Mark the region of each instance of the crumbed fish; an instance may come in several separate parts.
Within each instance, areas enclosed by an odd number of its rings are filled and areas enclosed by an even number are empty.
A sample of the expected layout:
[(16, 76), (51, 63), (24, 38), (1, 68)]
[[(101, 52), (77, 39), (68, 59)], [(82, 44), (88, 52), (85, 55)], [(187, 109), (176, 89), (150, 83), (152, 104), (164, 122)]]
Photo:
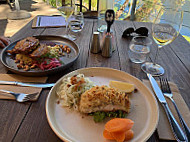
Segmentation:
[(96, 86), (88, 90), (81, 95), (81, 97), (79, 107), (79, 111), (82, 113), (90, 113), (98, 111), (112, 111), (121, 110), (126, 112), (129, 113), (130, 109), (130, 101), (129, 97), (127, 93), (121, 92), (116, 89), (105, 86)]

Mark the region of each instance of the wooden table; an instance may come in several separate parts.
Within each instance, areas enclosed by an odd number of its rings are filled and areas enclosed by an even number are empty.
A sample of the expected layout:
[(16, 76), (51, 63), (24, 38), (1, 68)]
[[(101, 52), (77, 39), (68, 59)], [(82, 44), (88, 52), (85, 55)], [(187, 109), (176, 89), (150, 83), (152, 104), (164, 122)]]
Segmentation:
[[(14, 141), (18, 142), (27, 141), (38, 142), (36, 141), (43, 142), (48, 141), (52, 142), (57, 141), (61, 141), (54, 133), (51, 129), (47, 121), (45, 111), (45, 103), (46, 99), (49, 89), (43, 89), (40, 96), (38, 101), (34, 102), (19, 103), (15, 101), (5, 100), (0, 100), (0, 141), (5, 142)], [(147, 79), (145, 72), (141, 71), (140, 64), (135, 64), (129, 61), (129, 58), (127, 53), (127, 49), (129, 45), (129, 40), (121, 38), (123, 32), (126, 28), (133, 27), (137, 28), (140, 27), (145, 26), (151, 29), (151, 24), (147, 23), (127, 22), (116, 21), (113, 26), (114, 42), (116, 49), (111, 58), (104, 58), (99, 54), (91, 54), (89, 50), (91, 44), (93, 31), (97, 31), (97, 20), (85, 19), (85, 26), (83, 30), (77, 37), (76, 43), (78, 44), (81, 50), (80, 56), (73, 66), (62, 72), (49, 76), (48, 82), (55, 82), (62, 76), (72, 71), (80, 68), (91, 67), (108, 67), (124, 71), (140, 79)], [(160, 54), (157, 63), (161, 64), (165, 68), (165, 72), (164, 76), (168, 77), (170, 81), (175, 82), (178, 86), (181, 93), (189, 108), (190, 108), (190, 94), (189, 96), (190, 88), (190, 45), (180, 34), (174, 42), (160, 50)], [(45, 28), (31, 29), (32, 21), (14, 35), (11, 39), (12, 42), (16, 40), (30, 36), (39, 35), (63, 35), (65, 31), (65, 28)], [(151, 142), (159, 141), (156, 130), (148, 141), (153, 141)], [(156, 46), (154, 43), (151, 50), (150, 60), (155, 56)], [(0, 64), (0, 73), (11, 73), (6, 70), (2, 64)]]

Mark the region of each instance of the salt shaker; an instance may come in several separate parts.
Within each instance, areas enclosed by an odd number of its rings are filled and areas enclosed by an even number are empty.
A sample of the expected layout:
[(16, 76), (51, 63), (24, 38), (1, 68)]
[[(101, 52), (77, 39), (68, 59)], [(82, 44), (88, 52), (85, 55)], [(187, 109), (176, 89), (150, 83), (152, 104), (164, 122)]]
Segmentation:
[(90, 49), (91, 53), (99, 53), (101, 51), (100, 46), (99, 32), (94, 32), (93, 35), (93, 40), (91, 46), (91, 51)]

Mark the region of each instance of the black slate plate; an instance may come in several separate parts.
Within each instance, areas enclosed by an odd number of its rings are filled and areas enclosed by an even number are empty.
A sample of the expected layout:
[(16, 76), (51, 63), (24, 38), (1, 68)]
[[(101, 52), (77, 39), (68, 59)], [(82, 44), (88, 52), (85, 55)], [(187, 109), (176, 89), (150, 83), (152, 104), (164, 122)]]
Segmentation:
[(16, 44), (19, 40), (12, 43), (2, 50), (1, 55), (1, 61), (4, 66), (9, 70), (15, 73), (25, 76), (44, 76), (55, 73), (59, 71), (61, 71), (67, 68), (73, 64), (77, 59), (79, 55), (80, 51), (79, 48), (76, 43), (66, 38), (59, 36), (53, 36), (45, 35), (43, 36), (33, 36), (36, 37), (38, 40), (39, 38), (40, 43), (46, 43), (47, 45), (51, 45), (60, 44), (69, 46), (71, 49), (71, 53), (67, 55), (60, 57), (60, 59), (63, 63), (61, 66), (47, 70), (43, 70), (36, 68), (37, 69), (32, 69), (28, 71), (24, 71), (23, 69), (18, 69), (16, 64), (9, 54), (5, 51), (13, 49)]

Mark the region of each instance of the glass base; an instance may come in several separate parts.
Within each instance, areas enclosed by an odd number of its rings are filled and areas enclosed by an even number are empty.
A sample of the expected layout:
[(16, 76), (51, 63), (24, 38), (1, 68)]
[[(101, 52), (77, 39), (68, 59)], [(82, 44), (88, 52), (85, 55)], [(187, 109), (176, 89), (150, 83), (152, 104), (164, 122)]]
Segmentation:
[(153, 76), (159, 76), (164, 74), (164, 68), (161, 66), (157, 64), (154, 64), (150, 62), (147, 62), (141, 65), (141, 69), (146, 73), (148, 73), (152, 75)]
[(24, 10), (15, 10), (13, 11), (9, 13), (8, 12), (7, 18), (11, 20), (17, 20), (22, 19), (26, 19), (31, 17), (31, 14), (28, 12)]
[(107, 30), (107, 25), (100, 25), (102, 26), (98, 27), (97, 31), (102, 33)]
[(76, 40), (76, 36), (68, 34), (69, 35), (64, 35), (62, 36), (73, 41)]
[[(107, 25), (100, 25), (102, 26), (98, 27), (97, 31), (101, 33), (103, 33), (107, 31)], [(110, 29), (110, 33), (114, 32), (112, 31), (114, 30)]]

